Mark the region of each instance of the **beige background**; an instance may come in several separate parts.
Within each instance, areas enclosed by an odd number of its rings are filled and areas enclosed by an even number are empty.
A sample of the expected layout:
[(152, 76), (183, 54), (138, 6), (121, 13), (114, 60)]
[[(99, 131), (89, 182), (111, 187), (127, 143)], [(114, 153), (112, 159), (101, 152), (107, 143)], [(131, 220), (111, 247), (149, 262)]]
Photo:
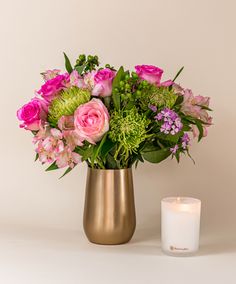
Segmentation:
[(236, 46), (235, 33), (235, 1), (189, 0), (104, 1), (49, 0), (31, 1), (23, 0), (19, 1), (1, 1), (0, 20), (1, 43), (0, 47), (1, 97), (0, 126), (1, 130), (0, 199), (0, 224), (56, 228), (74, 230), (81, 230), (86, 170), (86, 165), (79, 166), (70, 175), (59, 181), (60, 172), (44, 173), (42, 165), (33, 162), (34, 156), (31, 134), (19, 129), (15, 114), (17, 109), (31, 98), (42, 82), (39, 73), (49, 68), (64, 68), (62, 52), (65, 51), (73, 61), (79, 53), (98, 54), (102, 63), (110, 63), (117, 67), (122, 63), (127, 68), (132, 68), (136, 64), (153, 64), (165, 69), (165, 79), (172, 78), (183, 64), (186, 68), (178, 80), (183, 86), (192, 88), (194, 93), (212, 97), (214, 125), (210, 130), (209, 136), (200, 144), (194, 144), (191, 151), (196, 162), (195, 166), (188, 157), (183, 157), (180, 165), (170, 159), (159, 165), (144, 164), (134, 171), (137, 218), (137, 232), (144, 229), (151, 232), (159, 227), (160, 199), (165, 196), (186, 195), (200, 198), (203, 203), (202, 220), (203, 230), (213, 231), (220, 228), (231, 229), (235, 228), (236, 206), (235, 168), (236, 134), (235, 124), (236, 118), (235, 72), (236, 68), (235, 51)]

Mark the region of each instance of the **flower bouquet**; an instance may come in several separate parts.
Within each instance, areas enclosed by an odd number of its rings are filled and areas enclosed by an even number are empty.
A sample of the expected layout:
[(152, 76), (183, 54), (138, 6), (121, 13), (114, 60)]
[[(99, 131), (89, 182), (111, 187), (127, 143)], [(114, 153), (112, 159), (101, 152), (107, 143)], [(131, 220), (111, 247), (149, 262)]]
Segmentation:
[(20, 127), (33, 132), (33, 142), (36, 146), (36, 157), (42, 164), (49, 163), (48, 171), (66, 167), (65, 175), (79, 163), (85, 161), (90, 168), (107, 169), (119, 169), (128, 168), (145, 160), (154, 163), (158, 163), (170, 156), (176, 158), (179, 163), (181, 153), (189, 155), (190, 133), (200, 141), (207, 133), (207, 128), (211, 125), (212, 119), (208, 114), (209, 109), (209, 97), (194, 96), (190, 89), (184, 89), (174, 82), (182, 69), (177, 74), (173, 80), (162, 81), (163, 69), (150, 65), (137, 65), (134, 72), (126, 71), (121, 66), (118, 71), (107, 63), (104, 67), (99, 67), (98, 56), (79, 55), (73, 68), (65, 53), (65, 59), (66, 73), (61, 73), (59, 69), (49, 70), (42, 73), (44, 83), (31, 100), (17, 111), (17, 117), (21, 122)]
[(90, 241), (102, 244), (115, 244), (124, 243), (131, 239), (135, 228), (135, 211), (131, 167), (145, 160), (152, 163), (159, 163), (169, 157), (175, 158), (179, 163), (181, 154), (186, 154), (190, 157), (189, 149), (191, 137), (200, 140), (207, 135), (207, 129), (212, 123), (212, 118), (208, 115), (209, 107), (209, 97), (194, 96), (191, 90), (183, 88), (174, 82), (183, 69), (182, 67), (172, 80), (162, 81), (163, 69), (150, 65), (136, 65), (134, 71), (125, 70), (122, 65), (117, 71), (113, 66), (107, 64), (103, 67), (99, 67), (98, 56), (79, 55), (73, 68), (65, 53), (65, 65), (67, 72), (63, 73), (58, 69), (48, 70), (42, 73), (44, 83), (31, 100), (17, 111), (17, 116), (21, 123), (20, 127), (33, 133), (33, 142), (36, 146), (36, 159), (43, 164), (49, 164), (45, 171), (66, 168), (62, 176), (68, 173), (78, 164), (84, 161), (88, 164), (88, 173), (84, 217), (84, 227), (86, 234)]

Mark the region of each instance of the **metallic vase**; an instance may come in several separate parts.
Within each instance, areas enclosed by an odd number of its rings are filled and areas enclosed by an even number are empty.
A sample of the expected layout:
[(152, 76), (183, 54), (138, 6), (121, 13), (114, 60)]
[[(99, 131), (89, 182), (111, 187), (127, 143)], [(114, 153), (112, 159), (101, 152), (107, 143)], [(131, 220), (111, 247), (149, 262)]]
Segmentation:
[(108, 245), (115, 245), (128, 242), (132, 237), (135, 230), (136, 223), (135, 210), (132, 173), (132, 168), (114, 170), (110, 169), (106, 170), (88, 168), (87, 177), (86, 192), (84, 212), (84, 230), (89, 241), (97, 244)]

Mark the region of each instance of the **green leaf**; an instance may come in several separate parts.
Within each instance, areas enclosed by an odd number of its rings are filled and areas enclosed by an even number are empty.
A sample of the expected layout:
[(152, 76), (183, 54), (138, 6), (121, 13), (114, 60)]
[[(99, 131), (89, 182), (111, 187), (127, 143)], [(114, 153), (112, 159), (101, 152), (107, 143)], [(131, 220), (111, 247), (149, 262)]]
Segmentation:
[(60, 179), (69, 173), (72, 169), (73, 168), (68, 167), (67, 169), (59, 179)]
[(90, 146), (83, 148), (85, 147), (77, 147), (74, 149), (74, 153), (75, 152), (82, 156), (82, 160), (84, 161), (87, 160), (92, 157), (94, 149), (94, 145), (88, 145)]
[(50, 171), (58, 169), (58, 165), (57, 167), (56, 162), (54, 162), (44, 171)]
[(72, 66), (68, 57), (65, 52), (63, 52), (65, 60), (65, 67), (68, 73), (71, 73), (73, 70)]
[(99, 144), (97, 144), (94, 148), (93, 154), (91, 158), (91, 164), (93, 168), (94, 164), (94, 163), (97, 158), (104, 143), (106, 139), (107, 135), (107, 132), (103, 137)]
[(183, 100), (184, 100), (184, 96), (180, 95), (179, 95), (176, 100), (175, 104), (173, 105), (176, 106), (182, 104)]
[(175, 143), (175, 145), (178, 141), (181, 135), (182, 137), (183, 133), (181, 130), (180, 132), (174, 135), (161, 133), (156, 134), (156, 137), (162, 140), (163, 140)]
[(169, 156), (170, 156), (171, 152), (170, 152), (169, 148), (162, 148), (164, 149), (153, 151), (147, 152), (143, 152), (142, 154), (144, 159), (147, 161), (148, 161), (152, 163), (159, 163), (164, 160)]
[(84, 70), (85, 66), (86, 65), (76, 65), (75, 68), (76, 71), (81, 75)]
[(199, 122), (199, 120), (196, 119), (195, 121), (195, 125), (196, 125), (199, 131), (198, 142), (200, 142), (200, 140), (201, 140), (203, 136), (203, 131), (204, 133), (203, 128), (202, 124)]
[(117, 169), (118, 167), (116, 162), (113, 156), (112, 155), (108, 153), (106, 160), (106, 168), (109, 169)]
[(209, 111), (213, 111), (213, 110), (206, 106), (195, 104), (205, 110)]
[(115, 142), (113, 142), (109, 139), (106, 139), (106, 140), (102, 146), (100, 153), (101, 153), (101, 157), (104, 158), (105, 158), (108, 153), (112, 150), (115, 145)]
[(34, 161), (36, 162), (38, 160), (39, 156), (38, 152), (37, 154), (36, 152), (35, 160)]
[(181, 68), (177, 73), (173, 80), (172, 79), (173, 83), (179, 76), (183, 70), (184, 68), (184, 66), (182, 67)]
[(114, 105), (117, 110), (120, 110), (120, 94), (115, 92), (115, 89), (119, 87), (119, 82), (124, 78), (126, 73), (125, 72), (123, 66), (121, 66), (118, 71), (114, 79), (113, 78), (112, 87), (112, 97)]

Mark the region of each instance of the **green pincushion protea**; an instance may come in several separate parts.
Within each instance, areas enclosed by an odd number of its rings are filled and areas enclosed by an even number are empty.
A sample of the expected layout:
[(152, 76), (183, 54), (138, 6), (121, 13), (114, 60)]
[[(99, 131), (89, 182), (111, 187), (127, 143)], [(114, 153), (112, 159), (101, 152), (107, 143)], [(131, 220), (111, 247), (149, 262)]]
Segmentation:
[(112, 115), (110, 121), (110, 126), (109, 137), (112, 141), (117, 142), (119, 146), (114, 157), (116, 160), (119, 154), (124, 159), (124, 163), (128, 158), (131, 153), (136, 153), (141, 143), (145, 141), (145, 139), (150, 136), (147, 133), (147, 128), (150, 123), (150, 120), (146, 118), (143, 114), (139, 114), (136, 108), (132, 108), (134, 109), (122, 111), (115, 111)]
[(143, 90), (140, 102), (141, 102), (141, 106), (144, 110), (148, 109), (148, 105), (153, 105), (159, 108), (166, 107), (171, 109), (174, 105), (178, 96), (175, 93), (173, 89), (171, 89), (164, 87), (158, 87), (153, 85), (149, 85), (145, 91), (145, 89)]
[(84, 89), (80, 89), (76, 87), (73, 87), (66, 90), (62, 91), (62, 93), (57, 97), (53, 100), (49, 108), (48, 118), (48, 122), (49, 122), (51, 126), (56, 127), (60, 118), (65, 115), (72, 115), (78, 107), (79, 106), (89, 101), (90, 99), (90, 93), (88, 90)]

